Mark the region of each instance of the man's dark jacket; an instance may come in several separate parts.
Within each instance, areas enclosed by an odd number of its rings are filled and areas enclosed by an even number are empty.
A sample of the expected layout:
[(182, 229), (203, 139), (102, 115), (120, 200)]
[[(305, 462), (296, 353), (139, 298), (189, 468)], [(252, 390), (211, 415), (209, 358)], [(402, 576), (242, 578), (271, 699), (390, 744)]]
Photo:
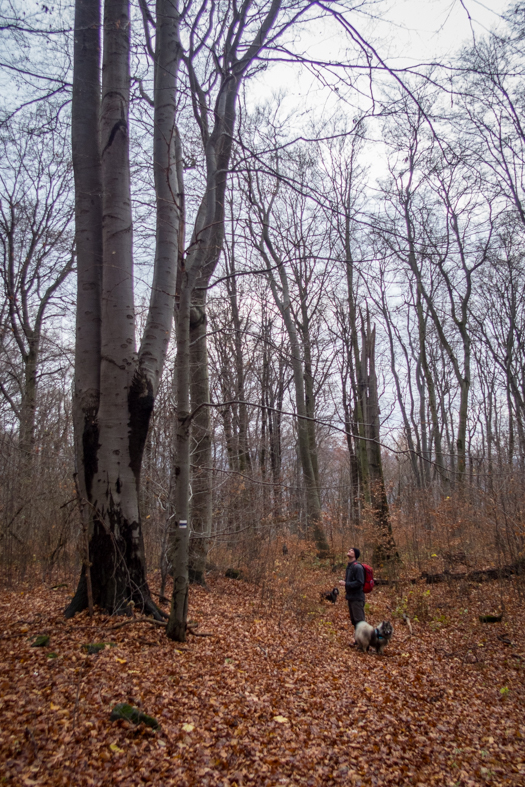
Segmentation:
[(363, 591), (363, 588), (365, 580), (365, 573), (362, 565), (357, 562), (349, 563), (346, 569), (345, 581), (346, 599), (350, 601), (365, 601), (365, 595)]

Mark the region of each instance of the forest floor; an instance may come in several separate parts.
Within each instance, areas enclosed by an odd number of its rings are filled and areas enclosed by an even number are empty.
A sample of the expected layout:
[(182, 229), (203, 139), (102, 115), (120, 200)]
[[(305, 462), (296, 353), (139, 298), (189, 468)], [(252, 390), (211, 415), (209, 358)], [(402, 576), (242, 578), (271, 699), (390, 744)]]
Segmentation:
[[(62, 613), (73, 588), (37, 587), (0, 592), (0, 784), (17, 785), (216, 785), (447, 785), (525, 785), (525, 613), (516, 581), (457, 587), (416, 585), (376, 588), (368, 598), (367, 617), (374, 624), (390, 618), (396, 630), (383, 658), (352, 650), (347, 607), (342, 594), (335, 605), (319, 602), (319, 593), (334, 586), (339, 574), (291, 560), (276, 560), (262, 585), (211, 576), (208, 589), (190, 588), (190, 618), (199, 622), (198, 631), (212, 636), (192, 636), (182, 645), (167, 640), (164, 629), (137, 621), (114, 630), (116, 619), (84, 613), (66, 622)], [(109, 718), (116, 703), (130, 703), (159, 720), (160, 730)], [(478, 615), (496, 612), (504, 601), (505, 613), (502, 623), (481, 624)], [(97, 654), (86, 654), (83, 645), (109, 643)], [(47, 646), (32, 647), (37, 635), (50, 635)], [(411, 617), (412, 634), (399, 617), (404, 612)]]

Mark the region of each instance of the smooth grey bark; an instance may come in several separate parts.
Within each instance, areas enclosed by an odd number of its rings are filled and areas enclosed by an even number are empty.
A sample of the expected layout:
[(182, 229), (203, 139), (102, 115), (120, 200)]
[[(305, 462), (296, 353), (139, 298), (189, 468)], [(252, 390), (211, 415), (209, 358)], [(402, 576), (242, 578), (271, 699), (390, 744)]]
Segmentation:
[[(97, 443), (90, 457), (95, 466), (88, 500), (93, 512), (90, 547), (94, 601), (109, 612), (124, 612), (129, 599), (137, 597), (143, 607), (149, 601), (138, 506), (138, 483), (136, 457), (132, 456), (133, 427), (130, 422), (129, 407), (137, 364), (133, 287), (132, 229), (129, 171), (128, 111), (129, 105), (129, 8), (127, 0), (107, 0), (104, 11), (104, 53), (100, 131), (102, 175), (102, 264), (100, 362), (100, 396), (97, 414)], [(82, 575), (77, 592), (66, 612), (70, 617), (85, 604)], [(137, 586), (132, 592), (130, 580)]]
[(102, 184), (99, 133), (100, 91), (100, 0), (78, 0), (75, 7), (74, 70), (71, 129), (73, 164), (75, 183), (75, 238), (77, 258), (77, 298), (73, 411), (76, 481), (83, 524), (83, 563), (80, 584), (82, 591), (82, 607), (92, 606), (91, 560), (96, 558), (90, 551), (89, 543), (93, 535), (93, 516), (89, 503), (96, 466), (96, 447), (98, 443), (98, 429), (97, 416), (100, 397), (101, 300), (102, 278)]
[(179, 0), (156, 0), (156, 37), (154, 83), (154, 124), (153, 161), (156, 203), (156, 241), (154, 273), (148, 314), (139, 354), (140, 375), (145, 385), (151, 386), (153, 396), (156, 395), (171, 335), (176, 281), (179, 258), (179, 242), (181, 227), (184, 217), (184, 195), (181, 142), (176, 122), (177, 82), (182, 53), (179, 30), (180, 21)]
[[(113, 614), (126, 611), (130, 601), (159, 618), (160, 614), (151, 598), (146, 579), (146, 567), (139, 508), (140, 473), (148, 429), (171, 330), (177, 270), (179, 231), (183, 199), (178, 162), (180, 150), (175, 124), (175, 90), (181, 51), (178, 41), (178, 4), (159, 0), (154, 93), (155, 112), (154, 167), (157, 207), (157, 236), (153, 282), (148, 316), (140, 350), (136, 352), (129, 152), (129, 71), (130, 21), (128, 0), (106, 0), (104, 15), (104, 55), (100, 125), (102, 200), (102, 275), (100, 295), (100, 341), (97, 349), (92, 313), (85, 314), (79, 297), (79, 323), (86, 336), (84, 356), (77, 339), (77, 374), (95, 379), (100, 369), (99, 398), (88, 440), (84, 429), (82, 441), (85, 494), (90, 510), (89, 555), (94, 602)], [(89, 81), (93, 93), (83, 102), (90, 113), (89, 122), (95, 125), (97, 113), (98, 53), (93, 42), (88, 62), (82, 59), (82, 47), (75, 48), (75, 84)], [(86, 573), (83, 569), (75, 596), (65, 612), (69, 617), (87, 605)], [(83, 270), (95, 271), (100, 236), (92, 244)], [(82, 169), (77, 164), (77, 198), (80, 203), (84, 182)], [(95, 168), (97, 152), (94, 144), (89, 152)], [(77, 104), (79, 125), (83, 122), (82, 103)], [(97, 130), (90, 126), (94, 138)]]

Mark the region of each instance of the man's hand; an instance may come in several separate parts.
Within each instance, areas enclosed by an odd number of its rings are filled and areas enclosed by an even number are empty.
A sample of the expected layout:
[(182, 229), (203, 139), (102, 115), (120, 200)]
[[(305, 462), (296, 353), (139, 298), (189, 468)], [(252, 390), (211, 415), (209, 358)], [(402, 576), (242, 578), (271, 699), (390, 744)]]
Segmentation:
[(339, 581), (339, 585), (343, 585), (347, 584), (345, 582), (345, 580), (340, 579)]

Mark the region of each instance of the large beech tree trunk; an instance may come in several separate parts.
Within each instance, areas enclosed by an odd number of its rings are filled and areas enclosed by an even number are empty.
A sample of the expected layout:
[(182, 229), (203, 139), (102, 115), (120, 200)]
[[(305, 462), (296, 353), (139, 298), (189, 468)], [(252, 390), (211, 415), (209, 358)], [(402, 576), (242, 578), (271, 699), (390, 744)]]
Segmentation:
[[(77, 0), (75, 10), (73, 97), (72, 102), (72, 147), (75, 184), (75, 209), (77, 265), (77, 296), (75, 370), (73, 410), (77, 488), (80, 496), (85, 529), (88, 534), (93, 532), (93, 518), (89, 504), (94, 476), (97, 468), (96, 453), (98, 442), (98, 429), (97, 416), (100, 397), (100, 345), (102, 266), (102, 186), (99, 135), (100, 89), (100, 0)], [(77, 594), (66, 610), (66, 616), (71, 616), (88, 606), (88, 585), (91, 590), (90, 556), (85, 553)]]
[[(178, 44), (178, 17), (176, 3), (160, 1), (155, 80), (155, 128), (154, 151), (157, 204), (157, 239), (154, 276), (147, 323), (140, 351), (136, 352), (128, 128), (130, 19), (128, 0), (106, 0), (104, 16), (104, 55), (100, 128), (102, 204), (102, 232), (97, 232), (98, 206), (92, 201), (90, 230), (86, 230), (88, 209), (84, 195), (96, 187), (89, 180), (88, 166), (82, 167), (77, 156), (75, 167), (77, 191), (77, 233), (84, 241), (83, 256), (79, 260), (79, 289), (87, 286), (92, 300), (89, 311), (80, 291), (78, 300), (75, 417), (80, 495), (83, 499), (89, 546), (77, 591), (66, 611), (68, 618), (87, 606), (90, 579), (94, 603), (111, 613), (124, 613), (130, 602), (160, 618), (148, 589), (138, 498), (142, 459), (152, 410), (171, 332), (177, 259), (181, 198), (176, 157), (178, 149), (174, 110), (175, 88), (180, 51)], [(89, 123), (88, 133), (97, 138), (99, 66), (98, 42), (85, 27), (96, 26), (97, 4), (90, 0), (89, 15), (82, 0), (77, 1), (74, 80), (79, 96), (73, 107), (73, 144), (78, 147), (83, 123)], [(95, 165), (99, 162), (95, 142), (87, 149)], [(82, 96), (82, 85), (88, 84), (87, 95)], [(102, 275), (98, 275), (101, 247)], [(100, 340), (95, 331), (100, 324)]]

